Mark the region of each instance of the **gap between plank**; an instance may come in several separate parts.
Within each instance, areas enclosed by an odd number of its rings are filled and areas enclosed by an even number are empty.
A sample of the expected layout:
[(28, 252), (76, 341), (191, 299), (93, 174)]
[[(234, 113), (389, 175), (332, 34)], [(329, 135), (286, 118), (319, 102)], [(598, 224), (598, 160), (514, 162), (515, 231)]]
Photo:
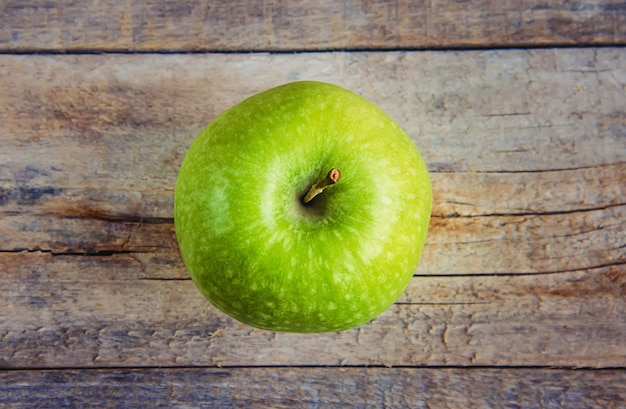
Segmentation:
[(626, 46), (626, 42), (595, 43), (579, 44), (564, 43), (536, 44), (523, 44), (501, 45), (490, 44), (478, 45), (465, 45), (461, 44), (449, 46), (380, 47), (332, 48), (304, 48), (282, 49), (265, 48), (251, 49), (242, 48), (238, 49), (201, 48), (197, 49), (128, 49), (122, 48), (100, 49), (60, 49), (56, 50), (36, 48), (4, 49), (0, 50), (0, 55), (96, 55), (119, 54), (145, 54), (162, 55), (185, 54), (295, 54), (318, 53), (334, 53), (338, 52), (353, 53), (396, 52), (427, 52), (431, 51), (442, 52), (487, 51), (560, 49), (580, 49), (621, 48)]
[(624, 371), (626, 367), (620, 366), (594, 367), (563, 366), (545, 365), (478, 365), (474, 366), (460, 365), (396, 365), (388, 366), (380, 364), (373, 365), (363, 364), (327, 365), (306, 364), (302, 365), (235, 365), (193, 366), (189, 365), (171, 366), (154, 365), (148, 366), (103, 366), (93, 367), (85, 366), (53, 367), (32, 367), (18, 368), (14, 367), (0, 368), (0, 372), (62, 371), (117, 371), (121, 370), (128, 371), (151, 370), (205, 370), (209, 369), (216, 370), (245, 369), (308, 369), (323, 368), (330, 369), (334, 368), (338, 370), (345, 369), (370, 369), (375, 370), (380, 369), (384, 370), (403, 369), (426, 370), (430, 369), (435, 370), (542, 370), (550, 371), (555, 370), (590, 371)]

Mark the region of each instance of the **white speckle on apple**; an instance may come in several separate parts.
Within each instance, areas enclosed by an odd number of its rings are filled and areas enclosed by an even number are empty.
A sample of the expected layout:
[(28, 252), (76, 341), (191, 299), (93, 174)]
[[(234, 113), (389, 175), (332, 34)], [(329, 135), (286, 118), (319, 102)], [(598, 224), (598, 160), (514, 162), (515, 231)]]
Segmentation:
[(349, 281), (350, 277), (349, 275), (338, 272), (335, 272), (333, 275), (333, 282), (337, 284), (345, 283), (345, 282)]

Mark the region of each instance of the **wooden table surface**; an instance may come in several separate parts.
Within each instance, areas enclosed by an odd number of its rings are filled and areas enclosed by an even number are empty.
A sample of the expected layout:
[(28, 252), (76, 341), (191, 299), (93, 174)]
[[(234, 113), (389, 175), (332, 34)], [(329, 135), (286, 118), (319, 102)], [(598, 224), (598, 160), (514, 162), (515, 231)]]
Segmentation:
[[(196, 0), (84, 1), (2, 0), (0, 8), (0, 407), (32, 408), (83, 407), (397, 407), (618, 408), (626, 403), (626, 4), (621, 0), (382, 1)], [(173, 226), (173, 191), (179, 165), (193, 139), (218, 113), (242, 99), (272, 86), (299, 79), (315, 79), (343, 85), (377, 103), (401, 124), (420, 149), (431, 171), (434, 197), (433, 215), (422, 261), (407, 291), (389, 310), (363, 327), (339, 333), (304, 335), (264, 332), (235, 322), (211, 306), (194, 287), (180, 259)]]

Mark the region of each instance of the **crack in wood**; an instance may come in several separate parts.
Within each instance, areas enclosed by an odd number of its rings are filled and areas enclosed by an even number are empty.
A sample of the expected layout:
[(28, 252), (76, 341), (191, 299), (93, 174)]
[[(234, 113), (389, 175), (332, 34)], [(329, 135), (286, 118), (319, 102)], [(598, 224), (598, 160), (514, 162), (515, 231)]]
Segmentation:
[(613, 163), (607, 163), (588, 165), (584, 166), (566, 167), (557, 168), (537, 169), (509, 170), (502, 169), (498, 170), (472, 170), (450, 169), (436, 169), (438, 168), (429, 169), (429, 173), (453, 173), (476, 174), (527, 174), (540, 173), (561, 172), (576, 171), (588, 169), (593, 169), (618, 166), (626, 165), (626, 162), (615, 162)]
[(93, 213), (81, 214), (67, 214), (45, 213), (41, 213), (42, 216), (56, 217), (66, 219), (73, 219), (96, 220), (114, 223), (126, 223), (149, 224), (174, 224), (174, 217), (168, 217), (140, 216), (118, 214), (120, 215), (112, 214)]
[(70, 251), (55, 251), (51, 249), (31, 248), (17, 248), (15, 249), (0, 249), (0, 253), (38, 253), (49, 254), (52, 256), (72, 256), (107, 257), (122, 254), (126, 254), (149, 253), (149, 252), (130, 250), (109, 250), (87, 251), (78, 251), (74, 252)]
[(525, 272), (521, 271), (500, 273), (472, 273), (450, 274), (414, 274), (413, 277), (416, 278), (424, 277), (422, 278), (434, 277), (438, 278), (445, 277), (503, 277), (526, 276), (533, 276), (550, 275), (570, 273), (605, 268), (616, 267), (626, 265), (626, 259), (622, 260), (617, 260), (613, 262), (581, 267), (577, 267), (569, 269), (552, 270), (546, 271)]
[(517, 116), (521, 116), (532, 115), (533, 113), (534, 112), (527, 111), (525, 112), (514, 112), (506, 113), (508, 112), (500, 113), (490, 113), (478, 115), (480, 117), (496, 117)]
[(581, 209), (576, 209), (553, 211), (528, 211), (505, 213), (490, 213), (478, 214), (462, 215), (458, 213), (444, 214), (440, 215), (434, 214), (430, 216), (433, 218), (439, 218), (443, 219), (450, 218), (469, 218), (492, 217), (509, 217), (532, 216), (541, 216), (564, 215), (589, 212), (606, 210), (612, 208), (626, 206), (626, 202), (622, 202), (618, 203), (612, 204)]

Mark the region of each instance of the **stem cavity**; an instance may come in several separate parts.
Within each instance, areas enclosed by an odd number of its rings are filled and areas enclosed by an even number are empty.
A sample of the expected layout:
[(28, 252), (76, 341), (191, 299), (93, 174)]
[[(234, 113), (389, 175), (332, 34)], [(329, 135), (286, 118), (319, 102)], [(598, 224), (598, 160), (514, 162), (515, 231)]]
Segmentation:
[(332, 185), (338, 182), (341, 176), (341, 172), (336, 168), (332, 168), (324, 178), (318, 182), (312, 185), (307, 193), (302, 200), (303, 204), (307, 204), (310, 202), (318, 195), (324, 191), (327, 187)]

